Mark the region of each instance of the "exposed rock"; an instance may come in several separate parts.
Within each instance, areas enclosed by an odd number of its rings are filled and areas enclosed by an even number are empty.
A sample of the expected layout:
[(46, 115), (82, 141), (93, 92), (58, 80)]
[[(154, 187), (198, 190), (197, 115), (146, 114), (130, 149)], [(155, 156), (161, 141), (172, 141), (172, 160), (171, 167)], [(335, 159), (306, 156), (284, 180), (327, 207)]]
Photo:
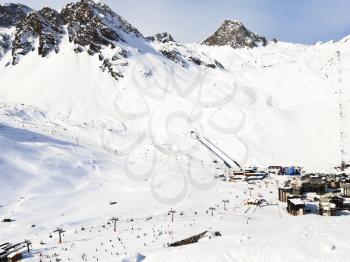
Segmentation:
[(11, 48), (11, 39), (10, 35), (3, 33), (2, 35), (0, 32), (0, 60), (4, 54)]
[(32, 9), (24, 5), (20, 4), (6, 4), (4, 5), (0, 5), (0, 27), (9, 27), (13, 26), (17, 24), (19, 20), (23, 19), (27, 14), (33, 11)]
[[(60, 13), (50, 8), (46, 7), (39, 11), (35, 11), (25, 6), (17, 4), (0, 5), (0, 27), (7, 27), (0, 32), (0, 58), (1, 60), (5, 53), (11, 51), (12, 59), (7, 65), (19, 63), (20, 57), (37, 50), (40, 56), (45, 57), (49, 54), (54, 51), (58, 53), (63, 36), (67, 34), (69, 41), (74, 44), (73, 49), (76, 54), (86, 52), (91, 55), (96, 55), (100, 62), (100, 69), (107, 72), (116, 79), (123, 77), (123, 67), (128, 66), (128, 59), (131, 51), (124, 47), (124, 43), (130, 44), (136, 50), (141, 44), (150, 49), (146, 40), (141, 33), (124, 19), (111, 10), (107, 5), (93, 0), (80, 0), (80, 1), (66, 5)], [(159, 34), (158, 38), (164, 38), (164, 41), (173, 41), (171, 35)], [(114, 50), (111, 56), (111, 49)]]
[(201, 66), (199, 65), (203, 65), (207, 67), (215, 69), (216, 68), (224, 69), (224, 68), (221, 63), (220, 63), (216, 60), (214, 60), (214, 63), (206, 63), (199, 58), (197, 57), (190, 56), (189, 58), (188, 56), (189, 61), (193, 62), (195, 64)]
[(166, 57), (176, 63), (178, 63), (182, 65), (184, 67), (186, 67), (188, 64), (183, 57), (182, 54), (175, 50), (171, 50), (161, 49), (160, 52)]
[(162, 43), (175, 42), (175, 41), (171, 34), (170, 34), (166, 32), (162, 33), (160, 33), (153, 35), (155, 36), (150, 36), (146, 38), (149, 41), (154, 42), (156, 41)]
[(202, 61), (198, 58), (190, 56), (189, 59), (189, 60), (198, 65), (202, 65), (203, 63), (203, 61)]
[(105, 59), (102, 66), (101, 67), (102, 71), (105, 72), (107, 70), (110, 75), (117, 80), (124, 77), (124, 76), (121, 71), (116, 70), (116, 66), (115, 68), (112, 63), (110, 63), (109, 59)]
[(102, 3), (98, 3), (91, 0), (81, 0), (80, 2), (68, 4), (65, 8), (63, 8), (61, 13), (65, 24), (67, 24), (70, 41), (85, 47), (89, 47), (89, 54), (99, 53), (103, 45), (104, 46), (108, 46), (115, 47), (118, 41), (122, 41), (126, 42), (124, 35), (132, 33), (138, 37), (143, 37), (139, 31), (133, 27), (125, 20), (114, 12), (106, 5)]
[(226, 20), (216, 32), (210, 37), (203, 42), (203, 44), (211, 46), (222, 46), (229, 45), (234, 48), (242, 48), (246, 47), (248, 48), (252, 48), (260, 46), (266, 46), (267, 42), (266, 38), (253, 33), (246, 28), (241, 22), (229, 20)]
[(59, 32), (63, 33), (62, 26), (64, 23), (63, 18), (60, 13), (55, 10), (48, 7), (45, 7), (38, 12), (38, 13), (46, 19), (51, 25), (54, 30)]
[(63, 21), (60, 16), (58, 12), (49, 8), (45, 8), (38, 12), (34, 12), (30, 13), (16, 25), (16, 29), (15, 38), (12, 45), (13, 64), (17, 64), (20, 56), (25, 55), (30, 52), (35, 50), (35, 40), (39, 38), (38, 54), (44, 57), (48, 55), (48, 53), (54, 50), (58, 52), (59, 45), (62, 37), (63, 32)]

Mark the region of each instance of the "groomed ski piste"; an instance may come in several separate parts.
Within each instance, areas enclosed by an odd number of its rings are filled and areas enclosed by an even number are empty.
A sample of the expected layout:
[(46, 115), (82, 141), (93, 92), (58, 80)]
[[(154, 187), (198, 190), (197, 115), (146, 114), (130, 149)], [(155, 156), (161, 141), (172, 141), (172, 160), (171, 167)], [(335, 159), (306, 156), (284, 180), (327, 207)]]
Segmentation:
[[(75, 53), (66, 36), (60, 46), (60, 53), (43, 58), (33, 52), (23, 56), (18, 64), (5, 66), (11, 55), (7, 52), (0, 61), (0, 219), (14, 219), (9, 223), (0, 223), (0, 242), (20, 242), (28, 238), (32, 243), (31, 251), (23, 261), (260, 261), (346, 261), (350, 244), (349, 213), (334, 217), (324, 217), (315, 213), (293, 217), (286, 212), (286, 204), (278, 201), (278, 187), (289, 178), (270, 174), (266, 179), (252, 183), (241, 181), (231, 183), (219, 177), (228, 170), (224, 163), (190, 136), (192, 130), (206, 137), (229, 156), (245, 167), (251, 166), (266, 167), (270, 165), (301, 166), (308, 172), (333, 172), (340, 162), (339, 79), (343, 87), (344, 114), (350, 115), (350, 56), (349, 37), (337, 42), (320, 43), (310, 46), (279, 42), (252, 49), (233, 49), (229, 47), (210, 47), (197, 44), (147, 43), (133, 38), (127, 39), (134, 44), (123, 46), (130, 54), (123, 72), (124, 77), (117, 81), (101, 70), (98, 55), (90, 56), (86, 53)], [(220, 61), (224, 69), (213, 69), (195, 65), (184, 67), (165, 58), (156, 51), (161, 48), (178, 49), (183, 53), (196, 53), (207, 59)], [(179, 247), (167, 247), (172, 243), (205, 231), (210, 232), (197, 243)], [(267, 206), (246, 205), (249, 200), (266, 199)], [(62, 243), (58, 243), (57, 227), (63, 229)], [(350, 152), (350, 140), (345, 137), (345, 151)], [(347, 117), (343, 128), (350, 131), (350, 121)], [(316, 203), (307, 203), (308, 209), (317, 210)], [(115, 231), (112, 218), (118, 218)], [(105, 47), (104, 54), (115, 52)], [(215, 237), (211, 233), (219, 231), (221, 236)], [(175, 211), (173, 222), (169, 211)], [(229, 200), (225, 210), (223, 200)]]

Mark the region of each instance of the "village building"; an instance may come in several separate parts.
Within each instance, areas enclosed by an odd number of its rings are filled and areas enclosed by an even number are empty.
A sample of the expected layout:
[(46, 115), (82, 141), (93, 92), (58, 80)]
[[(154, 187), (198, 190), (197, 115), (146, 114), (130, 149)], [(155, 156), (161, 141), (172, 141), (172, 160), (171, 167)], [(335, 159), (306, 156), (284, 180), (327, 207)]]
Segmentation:
[(324, 195), (319, 199), (319, 213), (320, 215), (324, 215), (335, 216), (337, 210), (342, 210), (346, 208), (344, 205), (344, 199), (340, 196), (337, 194), (332, 193), (328, 193)]
[(268, 168), (268, 172), (272, 174), (278, 174), (279, 172), (283, 167), (281, 166), (269, 166)]
[(327, 179), (327, 188), (332, 189), (339, 189), (340, 187), (340, 180), (338, 179)]
[(344, 197), (350, 197), (350, 183), (347, 183), (343, 185), (343, 192), (342, 192)]
[(336, 216), (336, 205), (327, 201), (320, 201), (319, 204), (319, 214), (323, 216)]
[(22, 258), (22, 249), (26, 248), (24, 243), (13, 244), (9, 243), (4, 243), (0, 245), (0, 262), (13, 262), (20, 261)]
[(300, 215), (304, 215), (305, 213), (305, 204), (301, 199), (301, 198), (294, 196), (289, 196), (287, 202), (287, 211), (292, 215), (296, 216)]
[(290, 186), (283, 186), (285, 187), (281, 187), (278, 189), (279, 201), (283, 202), (287, 202), (289, 195), (292, 195), (293, 193), (293, 188)]

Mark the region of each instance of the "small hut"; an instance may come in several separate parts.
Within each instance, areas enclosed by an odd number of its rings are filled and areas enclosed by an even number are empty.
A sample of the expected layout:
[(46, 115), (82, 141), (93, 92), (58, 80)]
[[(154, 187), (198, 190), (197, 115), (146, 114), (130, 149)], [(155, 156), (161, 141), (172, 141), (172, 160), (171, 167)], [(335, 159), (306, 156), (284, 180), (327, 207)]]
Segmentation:
[(306, 214), (305, 213), (305, 203), (299, 197), (289, 196), (288, 200), (287, 201), (287, 209), (288, 213), (289, 213), (295, 216), (302, 215)]
[(337, 194), (331, 193), (327, 193), (320, 198), (319, 203), (319, 211), (320, 215), (324, 215), (335, 216), (337, 210), (341, 210), (344, 209), (344, 199), (340, 196)]
[(21, 250), (25, 247), (24, 243), (18, 243), (13, 245), (13, 244), (6, 242), (8, 243), (1, 244), (0, 247), (0, 262), (13, 262), (18, 261), (22, 259), (22, 252)]
[(336, 205), (333, 203), (326, 201), (320, 201), (319, 204), (319, 214), (323, 216), (336, 216)]
[(19, 251), (17, 252), (12, 253), (7, 256), (7, 262), (16, 262), (22, 260), (23, 256), (22, 258), (22, 253)]

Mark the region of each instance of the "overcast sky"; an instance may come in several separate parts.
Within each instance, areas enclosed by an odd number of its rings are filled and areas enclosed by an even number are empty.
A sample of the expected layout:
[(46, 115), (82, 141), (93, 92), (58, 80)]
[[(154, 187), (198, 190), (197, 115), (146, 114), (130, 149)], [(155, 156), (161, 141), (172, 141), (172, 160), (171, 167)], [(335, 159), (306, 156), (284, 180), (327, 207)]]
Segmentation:
[[(280, 40), (312, 44), (317, 41), (338, 40), (350, 33), (350, 0), (103, 0), (106, 4), (110, 5), (117, 13), (127, 19), (132, 25), (136, 27), (146, 36), (159, 32), (169, 31), (177, 40), (185, 42), (199, 42), (211, 35), (225, 19), (233, 19), (241, 21), (251, 30), (269, 38), (276, 38)], [(59, 9), (72, 0), (15, 0), (14, 2), (20, 2), (38, 10), (44, 6), (48, 6)], [(0, 0), (1, 5), (9, 0)]]

